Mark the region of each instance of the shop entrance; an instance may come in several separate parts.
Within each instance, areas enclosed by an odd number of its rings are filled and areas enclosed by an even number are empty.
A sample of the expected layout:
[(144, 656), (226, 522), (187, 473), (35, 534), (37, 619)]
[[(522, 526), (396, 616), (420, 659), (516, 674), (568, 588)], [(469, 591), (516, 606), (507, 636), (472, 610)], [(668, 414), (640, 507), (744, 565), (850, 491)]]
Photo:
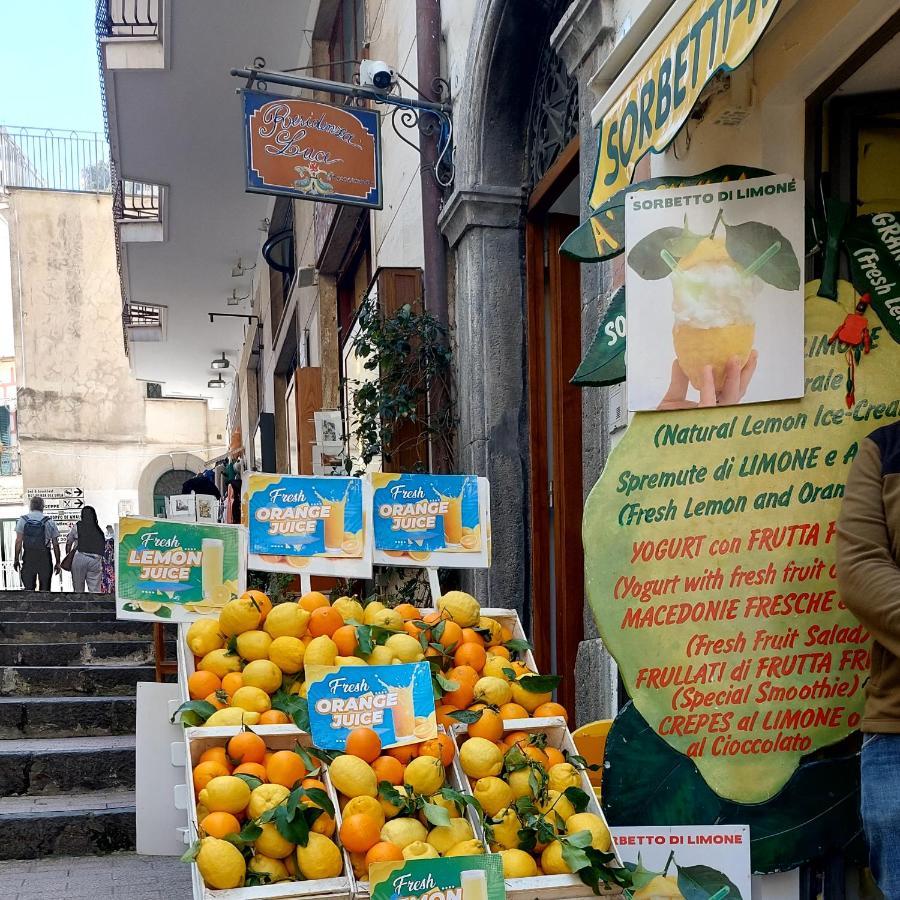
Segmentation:
[(572, 677), (578, 645), (583, 636), (583, 556), (581, 530), (583, 503), (582, 466), (582, 414), (580, 389), (569, 383), (581, 359), (580, 269), (577, 263), (559, 254), (560, 244), (579, 223), (578, 139), (571, 140), (531, 193), (526, 225), (527, 322), (527, 364), (529, 409), (531, 576), (533, 604), (532, 634), (540, 670), (564, 675), (558, 700), (574, 712), (574, 683)]

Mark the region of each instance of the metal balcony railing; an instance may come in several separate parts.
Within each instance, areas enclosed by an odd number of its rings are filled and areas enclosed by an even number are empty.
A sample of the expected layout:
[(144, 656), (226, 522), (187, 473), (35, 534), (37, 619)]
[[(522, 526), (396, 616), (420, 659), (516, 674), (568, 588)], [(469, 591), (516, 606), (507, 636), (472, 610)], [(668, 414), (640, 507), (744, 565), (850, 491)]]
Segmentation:
[(159, 27), (159, 0), (98, 0), (96, 21), (98, 34), (106, 37), (123, 38), (144, 38), (157, 36)]
[(49, 128), (43, 129), (0, 125), (0, 186), (78, 192), (110, 193), (112, 189), (109, 146), (104, 136), (94, 132), (68, 131)]
[(114, 219), (117, 223), (136, 221), (161, 221), (161, 191), (159, 185), (123, 179), (118, 184), (115, 192), (113, 208)]
[(0, 476), (13, 476), (21, 474), (21, 462), (20, 453), (18, 447), (7, 447), (3, 446), (0, 450)]

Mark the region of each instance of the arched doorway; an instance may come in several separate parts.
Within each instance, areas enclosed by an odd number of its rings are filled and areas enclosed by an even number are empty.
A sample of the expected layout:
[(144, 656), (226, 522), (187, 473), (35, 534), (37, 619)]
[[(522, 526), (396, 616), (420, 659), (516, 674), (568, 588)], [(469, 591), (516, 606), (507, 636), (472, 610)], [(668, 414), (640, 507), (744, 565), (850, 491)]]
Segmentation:
[(160, 505), (156, 499), (180, 493), (182, 484), (190, 477), (202, 469), (205, 464), (204, 460), (195, 454), (187, 452), (174, 452), (156, 457), (146, 464), (140, 476), (138, 486), (138, 497), (139, 515), (144, 516), (159, 516)]
[(182, 485), (196, 473), (183, 469), (174, 469), (164, 473), (158, 478), (153, 489), (153, 498), (154, 516), (165, 517), (165, 502), (168, 497), (182, 493)]

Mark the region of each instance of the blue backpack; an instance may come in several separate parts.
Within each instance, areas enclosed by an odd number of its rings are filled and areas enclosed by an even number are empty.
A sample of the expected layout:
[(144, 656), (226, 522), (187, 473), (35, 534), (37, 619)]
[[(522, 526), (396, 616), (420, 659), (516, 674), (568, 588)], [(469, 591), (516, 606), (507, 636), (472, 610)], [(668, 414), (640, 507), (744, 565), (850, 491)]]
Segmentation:
[(23, 545), (26, 550), (47, 550), (45, 529), (45, 525), (49, 518), (45, 516), (39, 520), (35, 520), (31, 518), (26, 518), (23, 531)]

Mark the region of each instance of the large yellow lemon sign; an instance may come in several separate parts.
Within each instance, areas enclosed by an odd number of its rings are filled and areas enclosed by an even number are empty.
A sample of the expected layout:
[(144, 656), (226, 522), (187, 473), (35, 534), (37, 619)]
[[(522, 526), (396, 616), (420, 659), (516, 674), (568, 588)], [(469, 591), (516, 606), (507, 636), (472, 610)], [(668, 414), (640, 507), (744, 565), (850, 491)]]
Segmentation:
[[(806, 396), (801, 400), (746, 406), (636, 415), (585, 504), (584, 537), (588, 596), (604, 641), (617, 660), (628, 691), (645, 720), (675, 749), (691, 757), (705, 780), (720, 796), (743, 803), (763, 802), (786, 784), (802, 756), (842, 738), (859, 726), (870, 659), (870, 636), (841, 603), (835, 577), (835, 526), (848, 469), (864, 436), (900, 416), (896, 374), (900, 366), (900, 347), (879, 327), (872, 327), (876, 345), (856, 369), (856, 402), (850, 410), (845, 403), (847, 369), (844, 351), (827, 340), (856, 302), (852, 288), (843, 283), (838, 304), (812, 296), (816, 285), (809, 286), (806, 304)], [(779, 365), (778, 359), (760, 359), (760, 365)]]

